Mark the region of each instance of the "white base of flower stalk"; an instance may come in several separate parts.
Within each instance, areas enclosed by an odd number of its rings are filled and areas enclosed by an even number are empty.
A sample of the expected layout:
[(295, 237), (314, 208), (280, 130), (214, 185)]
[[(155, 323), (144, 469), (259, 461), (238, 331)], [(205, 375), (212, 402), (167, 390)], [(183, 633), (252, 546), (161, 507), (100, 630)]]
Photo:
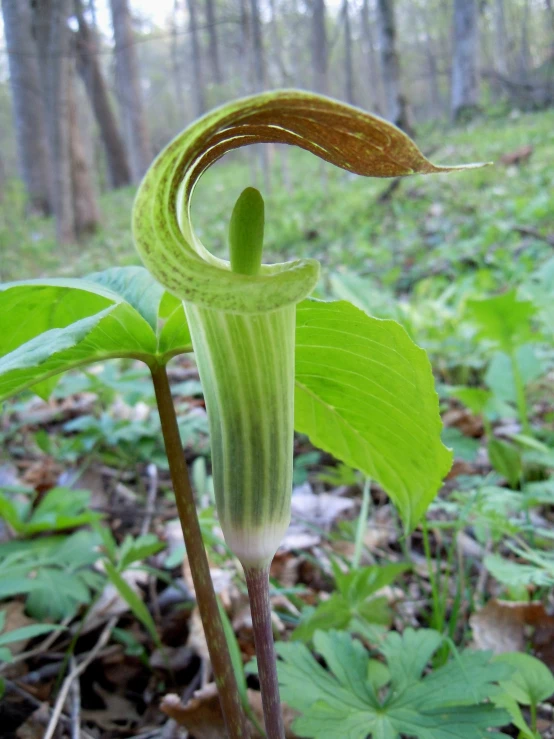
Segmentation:
[(270, 564), (288, 528), (290, 521), (286, 520), (279, 523), (264, 524), (263, 528), (247, 530), (243, 529), (237, 529), (228, 524), (222, 526), (225, 540), (230, 549), (237, 557), (245, 569), (253, 567), (262, 568)]

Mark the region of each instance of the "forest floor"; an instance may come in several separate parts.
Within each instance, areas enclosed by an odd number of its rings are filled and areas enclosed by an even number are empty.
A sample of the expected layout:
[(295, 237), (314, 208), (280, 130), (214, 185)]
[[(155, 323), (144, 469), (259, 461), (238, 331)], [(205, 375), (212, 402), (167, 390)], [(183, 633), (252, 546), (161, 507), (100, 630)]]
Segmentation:
[[(417, 142), (436, 164), (494, 161), (494, 166), (448, 175), (409, 178), (397, 183), (352, 177), (297, 151), (271, 151), (271, 182), (264, 182), (258, 154), (235, 154), (209, 171), (196, 191), (193, 215), (199, 236), (212, 251), (224, 256), (229, 215), (241, 188), (257, 183), (266, 198), (267, 237), (264, 261), (283, 261), (294, 256), (317, 257), (324, 267), (317, 297), (347, 299), (376, 317), (396, 319), (430, 355), (440, 399), (444, 442), (454, 450), (455, 464), (421, 527), (405, 538), (397, 514), (379, 486), (313, 447), (305, 437), (296, 437), (292, 524), (271, 570), (276, 639), (312, 651), (315, 633), (356, 634), (372, 657), (367, 671), (377, 690), (385, 690), (394, 669), (376, 646), (391, 629), (407, 638), (433, 628), (445, 637), (421, 667), (428, 677), (464, 659), (466, 648), (531, 654), (554, 671), (554, 270), (554, 112), (483, 119), (463, 129), (421, 131)], [(57, 737), (182, 737), (208, 739), (224, 736), (172, 492), (148, 371), (134, 362), (112, 362), (63, 376), (47, 402), (29, 392), (4, 405), (0, 417), (0, 672), (4, 693), (0, 708), (2, 737), (39, 738), (59, 710)], [(48, 276), (80, 276), (112, 266), (138, 263), (129, 227), (133, 189), (102, 195), (105, 226), (79, 247), (57, 245), (51, 221), (23, 217), (19, 187), (10, 185), (0, 208), (0, 280), (5, 281)], [(215, 584), (230, 624), (232, 646), (247, 666), (254, 654), (251, 620), (241, 568), (225, 547), (214, 510), (206, 413), (195, 363), (187, 355), (171, 361), (169, 374)], [(532, 318), (516, 353), (525, 393), (525, 420), (507, 357), (472, 320), (469, 302), (512, 290), (532, 307)], [(509, 708), (512, 722), (501, 728), (505, 736), (554, 737), (554, 705), (548, 695), (528, 700), (525, 685)], [(125, 599), (105, 576), (105, 557), (120, 563), (132, 596)], [(48, 635), (29, 632), (14, 643), (2, 640), (9, 632), (47, 622), (62, 626)], [(247, 667), (248, 698), (259, 722), (261, 713), (257, 679)], [(295, 738), (295, 713), (287, 710), (287, 736)], [(177, 708), (168, 708), (167, 694), (178, 694)], [(405, 736), (440, 737), (405, 729)]]

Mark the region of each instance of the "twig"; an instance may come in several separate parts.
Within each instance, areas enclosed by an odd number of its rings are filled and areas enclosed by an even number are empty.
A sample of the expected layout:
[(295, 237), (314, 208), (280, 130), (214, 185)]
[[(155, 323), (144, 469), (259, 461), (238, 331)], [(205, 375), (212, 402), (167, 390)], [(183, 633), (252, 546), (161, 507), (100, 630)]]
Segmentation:
[[(80, 739), (80, 710), (81, 706), (80, 689), (80, 679), (75, 679), (72, 684), (71, 689), (71, 710), (70, 714), (71, 728), (71, 739)], [(77, 664), (74, 657), (72, 657), (70, 662), (71, 668), (71, 673), (74, 673), (77, 668)]]
[(205, 633), (213, 671), (219, 691), (220, 701), (229, 739), (244, 739), (249, 733), (223, 627), (220, 616), (191, 486), (182, 446), (166, 368), (162, 367), (151, 368), (153, 381), (167, 456), (188, 557), (200, 614)]
[(147, 534), (149, 530), (155, 510), (155, 505), (158, 487), (158, 473), (156, 465), (151, 462), (147, 467), (147, 472), (149, 480), (148, 490), (145, 513), (140, 533), (143, 535)]
[(119, 617), (114, 615), (106, 625), (94, 647), (83, 661), (78, 666), (74, 667), (64, 681), (56, 701), (49, 724), (42, 739), (52, 739), (57, 725), (60, 719), (66, 699), (74, 681), (78, 679), (80, 676), (92, 662), (107, 643)]

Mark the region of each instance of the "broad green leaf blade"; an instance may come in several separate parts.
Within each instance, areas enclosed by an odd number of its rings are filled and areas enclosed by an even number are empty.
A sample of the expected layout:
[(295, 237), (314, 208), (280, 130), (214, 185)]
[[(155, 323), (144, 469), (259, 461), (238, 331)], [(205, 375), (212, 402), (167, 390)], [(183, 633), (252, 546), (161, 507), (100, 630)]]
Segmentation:
[(192, 352), (192, 341), (185, 313), (183, 302), (166, 292), (160, 307), (160, 325), (158, 333), (158, 352), (166, 358), (182, 353)]
[[(0, 401), (30, 386), (36, 386), (39, 394), (46, 398), (55, 386), (55, 375), (79, 366), (116, 357), (133, 357), (147, 362), (166, 362), (171, 356), (191, 350), (191, 339), (181, 302), (165, 293), (163, 289), (142, 266), (110, 269), (90, 276), (87, 280), (59, 279), (0, 284), (0, 310), (5, 328), (0, 336)], [(169, 317), (159, 321), (163, 297), (165, 306), (171, 305)]]
[(42, 382), (52, 376), (79, 366), (115, 357), (134, 357), (149, 362), (156, 353), (156, 338), (147, 323), (127, 303), (115, 303), (105, 309), (62, 328), (48, 330), (23, 344), (0, 359), (0, 401), (38, 382)]
[(145, 319), (152, 329), (156, 331), (160, 305), (165, 289), (158, 283), (153, 278), (145, 268), (136, 266), (134, 267), (116, 267), (88, 275), (86, 280), (92, 281), (116, 293), (128, 303)]
[(310, 436), (312, 443), (378, 481), (395, 503), (408, 529), (414, 528), (439, 489), (442, 479), (450, 468), (452, 455), (440, 440), (441, 423), (431, 367), (425, 352), (413, 343), (403, 328), (394, 321), (375, 319), (344, 301), (327, 303), (306, 300), (297, 307), (295, 429)]
[(554, 676), (550, 669), (540, 660), (530, 655), (523, 653), (514, 652), (499, 655), (494, 659), (497, 663), (510, 665), (513, 669), (513, 673), (509, 678), (500, 683), (502, 689), (520, 704), (537, 706), (541, 702), (546, 700), (554, 694)]
[(249, 144), (276, 143), (298, 146), (347, 171), (365, 176), (392, 177), (452, 170), (456, 167), (437, 167), (427, 160), (412, 141), (397, 127), (364, 111), (315, 94), (289, 89), (264, 93), (229, 103), (197, 120), (170, 143), (149, 169), (137, 194), (133, 214), (133, 232), (138, 251), (149, 270), (173, 294), (200, 307), (244, 313), (265, 312), (296, 303), (308, 296), (317, 282), (320, 266), (315, 260), (303, 259), (275, 265), (263, 265), (255, 277), (230, 271), (228, 262), (215, 258), (202, 244), (192, 229), (190, 209), (194, 187), (203, 173), (227, 152)]

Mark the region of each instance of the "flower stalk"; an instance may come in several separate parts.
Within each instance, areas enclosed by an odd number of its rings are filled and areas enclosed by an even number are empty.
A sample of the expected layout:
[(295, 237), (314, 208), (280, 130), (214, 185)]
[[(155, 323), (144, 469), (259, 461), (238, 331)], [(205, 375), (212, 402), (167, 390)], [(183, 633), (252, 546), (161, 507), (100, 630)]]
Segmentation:
[(248, 726), (242, 708), (241, 699), (231, 661), (212, 583), (210, 571), (196, 510), (194, 498), (183, 453), (169, 382), (165, 366), (156, 366), (151, 372), (171, 476), (199, 609), (205, 633), (213, 671), (218, 688), (223, 715), (229, 739), (243, 739), (248, 736)]

